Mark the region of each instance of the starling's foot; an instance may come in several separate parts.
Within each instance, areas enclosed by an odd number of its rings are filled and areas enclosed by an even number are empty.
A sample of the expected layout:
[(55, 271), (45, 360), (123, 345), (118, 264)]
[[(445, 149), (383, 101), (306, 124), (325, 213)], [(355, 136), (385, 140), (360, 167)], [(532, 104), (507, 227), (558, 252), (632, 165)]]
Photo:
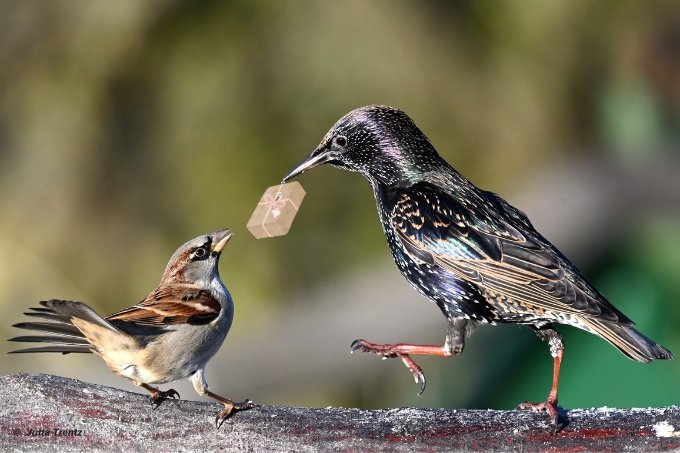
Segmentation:
[(411, 359), (408, 353), (404, 352), (404, 345), (387, 345), (373, 344), (360, 339), (353, 342), (351, 346), (351, 352), (359, 351), (377, 354), (383, 356), (383, 358), (389, 358), (400, 357), (405, 365), (409, 368), (413, 375), (416, 383), (421, 382), (421, 387), (419, 394), (418, 392), (419, 397), (424, 392), (426, 385), (426, 380), (421, 368)]
[(552, 401), (550, 397), (545, 402), (537, 403), (523, 402), (517, 405), (515, 409), (519, 409), (523, 410), (528, 409), (534, 411), (547, 411), (551, 418), (552, 423), (554, 427), (555, 433), (558, 431), (559, 426), (559, 415), (558, 411), (557, 400)]
[(397, 351), (399, 345), (379, 344), (373, 344), (361, 339), (359, 339), (354, 341), (351, 345), (351, 353), (356, 351), (372, 353), (380, 355), (384, 357), (397, 357), (399, 351)]
[(421, 388), (417, 396), (422, 396), (426, 386), (426, 380), (421, 368), (411, 359), (409, 355), (405, 354), (399, 354), (399, 356), (403, 362), (409, 369), (413, 374), (416, 383), (421, 382)]
[(226, 400), (229, 402), (223, 402), (224, 406), (225, 406), (224, 410), (217, 415), (215, 421), (217, 430), (219, 429), (223, 423), (232, 413), (234, 411), (246, 410), (254, 406), (254, 403), (248, 399), (244, 401), (239, 403), (235, 403), (230, 400)]
[(159, 406), (162, 399), (167, 398), (179, 399), (180, 397), (179, 393), (173, 389), (170, 389), (166, 391), (161, 391), (153, 387), (144, 385), (145, 388), (153, 394), (150, 397), (150, 403), (156, 407)]

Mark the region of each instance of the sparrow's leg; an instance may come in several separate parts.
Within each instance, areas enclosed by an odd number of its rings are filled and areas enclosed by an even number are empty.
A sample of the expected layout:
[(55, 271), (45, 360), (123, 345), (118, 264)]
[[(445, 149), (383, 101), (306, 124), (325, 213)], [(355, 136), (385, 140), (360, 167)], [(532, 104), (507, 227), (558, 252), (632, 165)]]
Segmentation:
[(174, 400), (176, 396), (179, 400), (180, 396), (179, 393), (173, 389), (170, 389), (166, 391), (162, 391), (147, 384), (143, 383), (142, 382), (141, 386), (151, 393), (150, 401), (152, 405), (156, 405), (156, 408), (160, 403), (159, 399), (172, 397)]
[(400, 357), (404, 363), (413, 374), (416, 383), (420, 382), (421, 386), (420, 395), (424, 392), (426, 384), (426, 380), (421, 368), (410, 358), (410, 354), (432, 355), (436, 355), (448, 357), (462, 352), (464, 348), (465, 336), (468, 328), (469, 320), (462, 318), (449, 319), (445, 344), (443, 346), (402, 344), (391, 345), (387, 344), (373, 344), (361, 339), (354, 341), (351, 346), (351, 352), (357, 351), (366, 352), (382, 355), (385, 358)]
[(200, 369), (192, 375), (190, 379), (193, 384), (196, 391), (201, 395), (208, 396), (217, 400), (224, 404), (224, 409), (217, 416), (215, 420), (216, 426), (218, 429), (226, 418), (235, 410), (245, 410), (254, 406), (253, 402), (247, 399), (244, 401), (239, 403), (235, 403), (231, 400), (220, 396), (208, 390), (208, 385), (205, 379), (204, 373), (204, 369)]
[(548, 395), (546, 401), (539, 403), (523, 402), (518, 405), (516, 409), (530, 409), (535, 411), (546, 410), (551, 417), (556, 432), (558, 428), (559, 416), (557, 407), (558, 399), (558, 385), (561, 363), (564, 351), (564, 342), (562, 337), (552, 324), (548, 324), (540, 328), (532, 326), (538, 337), (549, 343), (550, 351), (554, 359), (553, 377), (551, 390)]

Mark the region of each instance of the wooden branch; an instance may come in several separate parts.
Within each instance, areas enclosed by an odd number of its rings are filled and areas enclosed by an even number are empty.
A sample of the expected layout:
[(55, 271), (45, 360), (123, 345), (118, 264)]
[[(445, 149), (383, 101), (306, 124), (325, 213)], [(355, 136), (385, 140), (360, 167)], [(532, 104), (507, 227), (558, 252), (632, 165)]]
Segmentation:
[(234, 414), (218, 431), (214, 424), (215, 415), (223, 408), (221, 404), (168, 399), (155, 409), (149, 403), (148, 396), (55, 376), (22, 373), (0, 377), (0, 450), (82, 451), (88, 449), (104, 451), (266, 451), (270, 452), (369, 451), (506, 451), (680, 451), (680, 413), (680, 407), (641, 409), (596, 409), (567, 411), (568, 425), (555, 436), (545, 414), (519, 411), (416, 409), (365, 410), (336, 408), (318, 409), (262, 406)]

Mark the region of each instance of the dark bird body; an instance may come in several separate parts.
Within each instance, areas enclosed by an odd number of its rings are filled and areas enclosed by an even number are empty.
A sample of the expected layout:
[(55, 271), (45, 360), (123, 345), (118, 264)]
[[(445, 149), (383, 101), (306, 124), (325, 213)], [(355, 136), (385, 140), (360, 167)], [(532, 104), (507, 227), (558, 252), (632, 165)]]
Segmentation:
[(377, 353), (387, 357), (400, 357), (422, 383), (421, 394), (425, 386), (424, 376), (409, 354), (431, 354), (447, 356), (462, 352), (466, 335), (478, 324), (512, 323), (529, 325), (540, 338), (547, 341), (555, 361), (552, 390), (545, 403), (522, 403), (519, 407), (548, 410), (557, 425), (557, 385), (564, 344), (553, 323), (568, 324), (604, 338), (632, 360), (648, 362), (654, 359), (672, 359), (672, 353), (635, 330), (632, 321), (605, 299), (563, 254), (535, 230), (526, 215), (495, 194), (476, 187), (442, 159), (426, 137), (403, 111), (384, 106), (368, 106), (350, 112), (336, 123), (313, 152), (286, 177), (284, 181), (324, 163), (364, 174), (373, 189), (381, 222), (395, 262), (404, 277), (417, 291), (437, 304), (448, 320), (449, 326), (444, 346), (408, 345), (375, 345), (359, 339), (353, 343), (352, 350)]

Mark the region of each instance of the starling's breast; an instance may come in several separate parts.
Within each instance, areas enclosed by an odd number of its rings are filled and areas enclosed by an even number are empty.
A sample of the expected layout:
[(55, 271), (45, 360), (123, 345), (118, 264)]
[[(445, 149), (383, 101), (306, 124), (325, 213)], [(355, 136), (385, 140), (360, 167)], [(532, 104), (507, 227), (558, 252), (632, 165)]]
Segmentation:
[(380, 197), (376, 192), (376, 200), (380, 218), (386, 238), (396, 265), (404, 277), (419, 293), (436, 303), (442, 311), (448, 318), (461, 317), (484, 323), (493, 323), (499, 319), (493, 307), (489, 305), (477, 286), (434, 264), (415, 261), (405, 250), (398, 238), (389, 218), (388, 211)]

